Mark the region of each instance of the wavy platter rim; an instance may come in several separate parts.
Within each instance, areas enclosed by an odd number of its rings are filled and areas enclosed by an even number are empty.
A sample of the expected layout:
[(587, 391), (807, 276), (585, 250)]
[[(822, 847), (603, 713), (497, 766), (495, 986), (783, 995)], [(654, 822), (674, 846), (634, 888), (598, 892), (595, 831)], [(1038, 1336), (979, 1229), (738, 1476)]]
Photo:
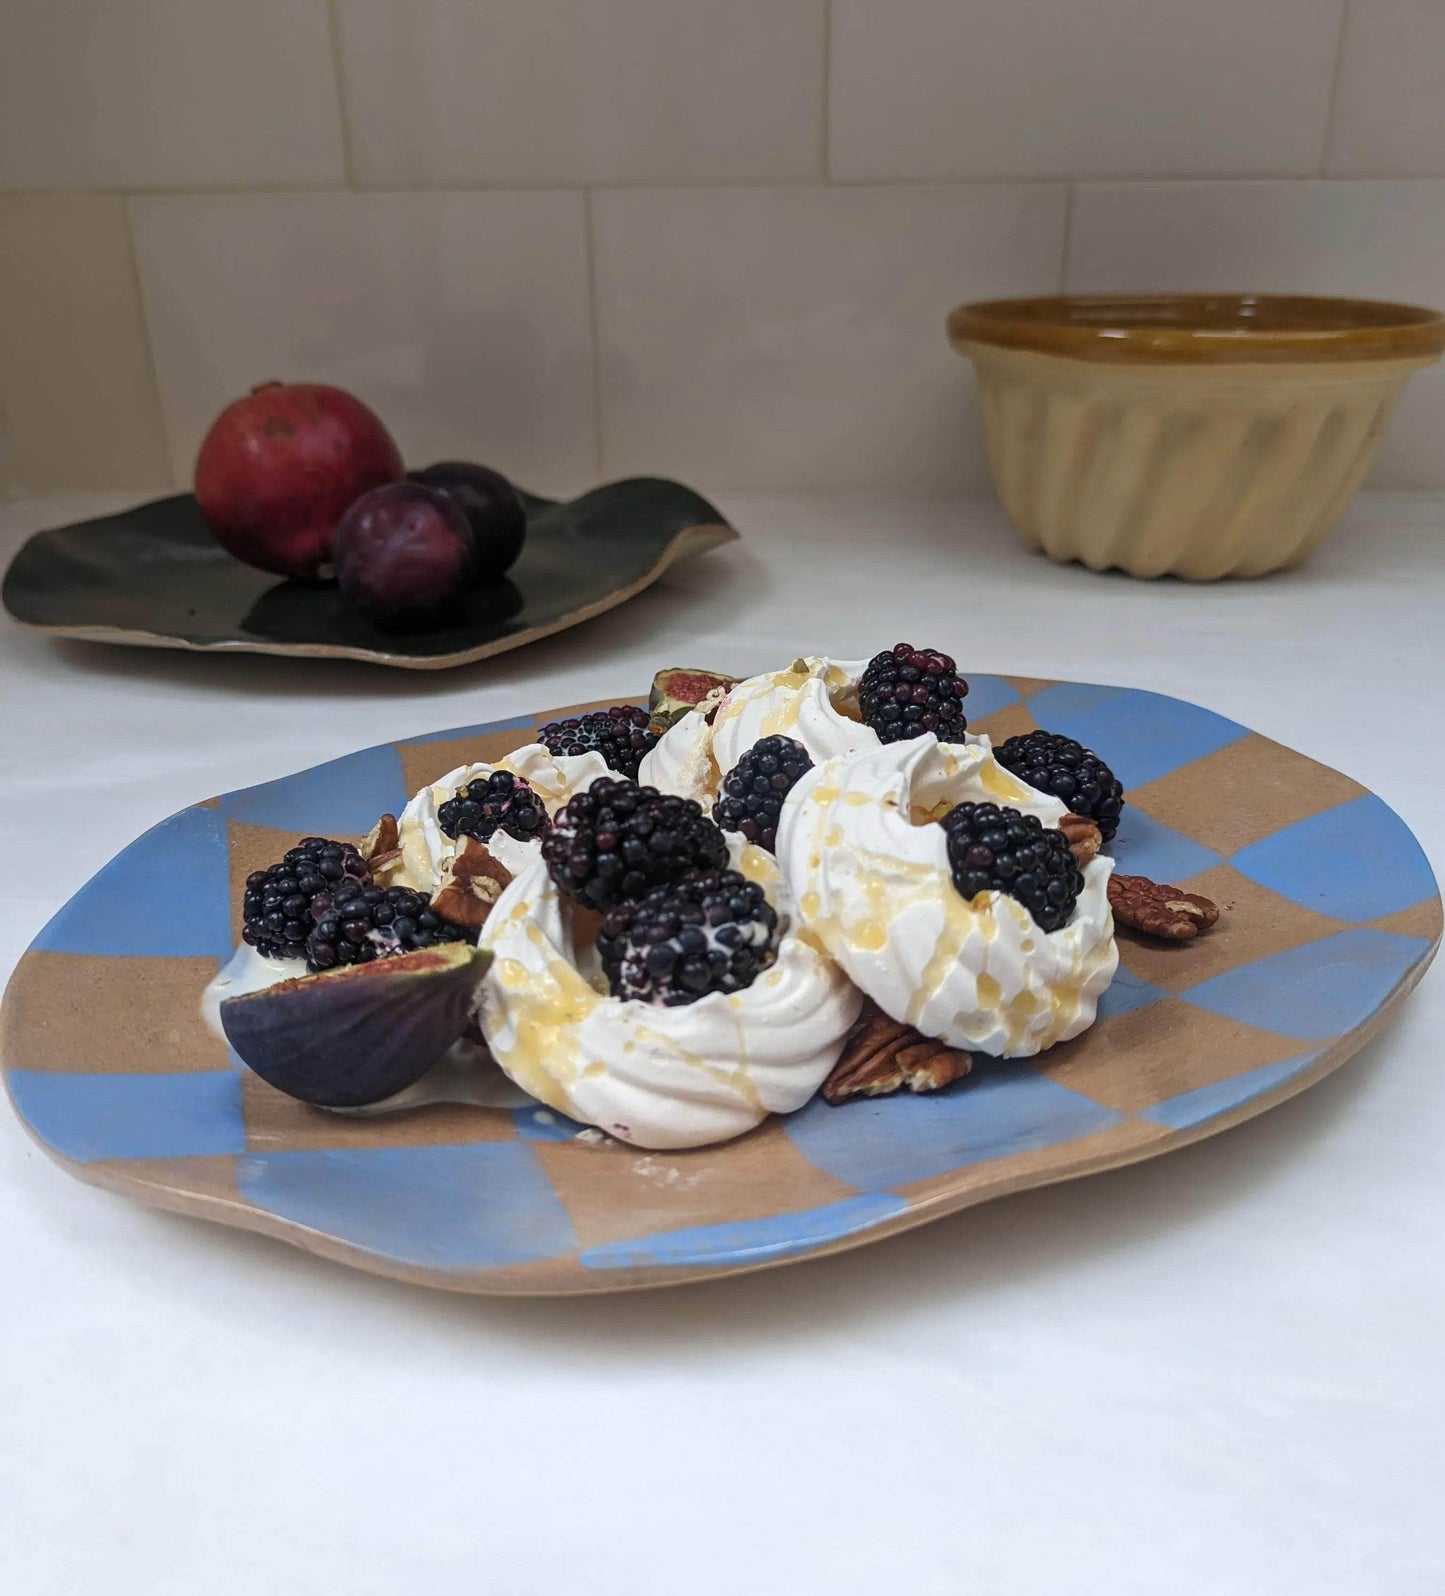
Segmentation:
[[(1370, 801), (1371, 824), (1398, 827), (1389, 834), (1399, 846), (1412, 846), (1420, 858), (1411, 862), (1413, 884), (1427, 884), (1426, 893), (1405, 910), (1373, 916), (1381, 929), (1370, 929), (1363, 914), (1350, 921), (1369, 937), (1392, 933), (1396, 942), (1411, 944), (1389, 989), (1371, 993), (1371, 1005), (1352, 1025), (1313, 1049), (1294, 1032), (1297, 1055), (1280, 1062), (1299, 1065), (1286, 1075), (1261, 1084), (1259, 1090), (1192, 1123), (1151, 1122), (1152, 1134), (1131, 1143), (1121, 1140), (1094, 1146), (1091, 1134), (1077, 1135), (1010, 1155), (990, 1174), (991, 1157), (962, 1162), (932, 1178), (933, 1189), (908, 1194), (905, 1207), (870, 1205), (862, 1201), (832, 1233), (807, 1233), (811, 1216), (824, 1214), (825, 1208), (779, 1208), (763, 1217), (785, 1225), (790, 1216), (798, 1222), (789, 1233), (762, 1232), (740, 1225), (734, 1245), (726, 1245), (727, 1219), (717, 1224), (725, 1249), (710, 1256), (697, 1255), (668, 1262), (667, 1254), (649, 1256), (643, 1244), (668, 1231), (638, 1234), (639, 1253), (631, 1262), (625, 1244), (605, 1267), (590, 1267), (582, 1260), (583, 1245), (576, 1241), (568, 1251), (510, 1266), (457, 1268), (395, 1256), (248, 1200), (237, 1187), (234, 1195), (196, 1183), (195, 1158), (76, 1158), (51, 1142), (28, 1118), (13, 1075), (37, 1073), (25, 1060), (45, 1022), (28, 996), (37, 961), (53, 957), (56, 950), (45, 945), (55, 926), (67, 924), (66, 919), (127, 850), (89, 882), (51, 922), (19, 962), (0, 1011), (0, 1067), (22, 1123), (47, 1154), (70, 1173), (92, 1185), (138, 1198), (155, 1206), (277, 1238), (324, 1257), (399, 1280), (456, 1291), (500, 1296), (558, 1296), (641, 1289), (730, 1276), (847, 1251), (989, 1200), (1158, 1157), (1237, 1126), (1285, 1102), (1333, 1072), (1372, 1038), (1398, 1009), (1428, 967), (1440, 944), (1440, 898), (1427, 862), (1404, 822), (1367, 790), (1312, 760), (1313, 770), (1334, 780), (1344, 797), (1302, 821), (1290, 821), (1278, 834), (1342, 813), (1365, 798)], [(1172, 706), (1238, 731), (1237, 743), (1253, 738), (1260, 745), (1253, 758), (1307, 758), (1185, 701), (1139, 690), (1019, 678), (971, 678), (1013, 694), (1013, 700), (983, 718), (979, 728), (988, 731), (992, 721), (1002, 736), (1009, 716), (1029, 707), (1038, 694), (1054, 688), (1141, 703), (1158, 714)], [(400, 759), (436, 747), (436, 760), (456, 758), (453, 744), (492, 739), (484, 757), (499, 758), (502, 738), (518, 747), (541, 714), (433, 733), (412, 741), (361, 750), (329, 764), (342, 766), (392, 749)], [(130, 846), (134, 850), (182, 818), (219, 809), (236, 800), (254, 805), (257, 794), (284, 795), (288, 786), (307, 778), (324, 782), (328, 766), (319, 766), (181, 810)], [(684, 1154), (642, 1155), (639, 1149), (620, 1148), (622, 1155), (663, 1160), (671, 1167), (688, 1167), (689, 1160), (726, 1159), (729, 1153), (766, 1134), (781, 1122), (774, 1119), (738, 1142)], [(826, 1109), (827, 1115), (854, 1116), (859, 1135), (866, 1136), (871, 1115), (886, 1114), (893, 1099)], [(1191, 987), (1159, 991), (1150, 1002), (1177, 997), (1192, 1014), (1204, 1013), (1186, 1000)], [(230, 822), (219, 816), (230, 871)], [(575, 1149), (581, 1157), (602, 1156), (620, 1150), (613, 1149)], [(1003, 1069), (1031, 1071), (1030, 1079), (1045, 1073), (1021, 1061)], [(1136, 1109), (1113, 1128), (1123, 1129), (1133, 1118), (1147, 1116), (1148, 1109)], [(1218, 1078), (1224, 1082), (1246, 1078), (1253, 1072), (1249, 1068)], [(1161, 778), (1162, 782), (1199, 762), (1190, 759)], [(1201, 760), (1216, 759), (1233, 745), (1227, 742)], [(1302, 943), (1282, 945), (1281, 953), (1310, 946), (1308, 936)], [(242, 1161), (255, 1156), (249, 1144), (234, 1156)], [(572, 713), (589, 706), (572, 705), (545, 715)], [(911, 1099), (925, 1113), (931, 1098)], [(1040, 1065), (1062, 1062), (1059, 1057), (1043, 1055)], [(1226, 975), (1259, 960), (1225, 968)], [(452, 1147), (453, 1143), (431, 1141), (420, 1145)], [(967, 1079), (957, 1086), (961, 1093), (970, 1087)], [(786, 1126), (779, 1134), (793, 1140)], [(996, 1092), (1008, 1092), (1007, 1081)], [(816, 1102), (798, 1114), (809, 1114)], [(922, 1175), (912, 1184), (926, 1184)], [(1267, 830), (1264, 841), (1277, 834)]]
[(600, 485), (570, 501), (555, 501), (524, 493), (531, 515), (553, 510), (566, 512), (607, 495), (622, 503), (624, 494), (663, 488), (691, 504), (695, 520), (671, 533), (644, 570), (630, 580), (600, 592), (549, 620), (478, 643), (434, 653), (400, 651), (376, 644), (274, 639), (241, 633), (207, 640), (188, 636), (180, 631), (94, 621), (75, 622), (37, 619), (26, 610), (34, 601), (21, 593), (17, 572), (23, 572), (60, 538), (115, 524), (142, 524), (150, 517), (195, 511), (192, 497), (184, 494), (148, 501), (115, 513), (33, 532), (13, 557), (3, 579), (3, 608), (13, 622), (29, 631), (66, 640), (214, 655), (260, 654), (274, 657), (342, 659), (418, 671), (444, 670), (474, 664), (545, 639), (607, 613), (652, 587), (672, 568), (739, 539), (739, 533), (708, 500), (681, 484), (650, 478), (630, 478)]

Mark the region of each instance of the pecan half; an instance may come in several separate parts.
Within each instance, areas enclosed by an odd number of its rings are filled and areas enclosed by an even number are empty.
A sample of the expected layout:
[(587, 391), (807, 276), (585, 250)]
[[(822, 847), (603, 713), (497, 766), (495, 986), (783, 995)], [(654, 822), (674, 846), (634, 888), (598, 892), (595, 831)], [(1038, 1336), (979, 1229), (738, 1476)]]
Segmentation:
[(375, 880), (384, 884), (390, 881), (394, 872), (401, 864), (403, 857), (402, 850), (398, 848), (373, 855), (367, 862)]
[(1156, 883), (1144, 877), (1116, 874), (1109, 879), (1107, 894), (1117, 923), (1169, 941), (1191, 940), (1217, 922), (1220, 910), (1211, 900), (1170, 885)]
[(1102, 846), (1102, 835), (1099, 827), (1090, 819), (1070, 813), (1060, 820), (1058, 828), (1067, 838), (1078, 865), (1082, 869), (1098, 856)]
[(513, 880), (512, 873), (492, 855), (482, 842), (463, 835), (454, 857), (443, 874), (431, 905), (437, 914), (454, 924), (473, 930), (480, 930), (507, 885)]
[(399, 849), (399, 832), (397, 818), (388, 812), (382, 815), (361, 844), (358, 850), (362, 858), (370, 864), (374, 864), (382, 857)]
[(971, 1055), (920, 1035), (914, 1028), (876, 1011), (865, 1015), (849, 1033), (838, 1061), (821, 1089), (825, 1100), (834, 1106), (854, 1097), (890, 1095), (906, 1087), (917, 1094), (936, 1090), (967, 1074), (973, 1065)]

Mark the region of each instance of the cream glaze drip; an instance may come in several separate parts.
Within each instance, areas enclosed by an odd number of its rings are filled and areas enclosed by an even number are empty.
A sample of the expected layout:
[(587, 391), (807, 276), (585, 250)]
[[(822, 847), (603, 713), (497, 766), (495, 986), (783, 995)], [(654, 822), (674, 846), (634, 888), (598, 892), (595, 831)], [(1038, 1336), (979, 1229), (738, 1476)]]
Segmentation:
[[(1004, 802), (1054, 827), (1066, 812), (1064, 804), (1031, 788), (995, 763), (987, 738), (946, 746), (927, 736), (831, 759), (803, 777), (785, 802), (777, 852), (797, 898), (801, 918), (853, 980), (889, 1014), (955, 1046), (1006, 1057), (1030, 1056), (1087, 1028), (1118, 964), (1106, 888), (1113, 861), (1101, 856), (1086, 867), (1084, 889), (1069, 923), (1057, 932), (1043, 933), (1020, 903), (1004, 894), (988, 891), (967, 902), (953, 886), (942, 828), (916, 819), (966, 800)], [(825, 841), (839, 828), (843, 839), (834, 847)]]
[(796, 932), (782, 876), (771, 856), (733, 836), (729, 840), (732, 866), (762, 885), (784, 928), (775, 964), (739, 994), (708, 994), (693, 1003), (670, 1008), (613, 998), (584, 977), (575, 916), (540, 862), (511, 884), (486, 924), (480, 940), (497, 958), (482, 987), (479, 1014), (497, 1063), (521, 1086), (561, 1112), (638, 1146), (668, 1149), (703, 1145), (740, 1135), (771, 1113), (790, 1112), (809, 1100), (834, 1064), (844, 1036), (860, 1010), (861, 997), (811, 939)]

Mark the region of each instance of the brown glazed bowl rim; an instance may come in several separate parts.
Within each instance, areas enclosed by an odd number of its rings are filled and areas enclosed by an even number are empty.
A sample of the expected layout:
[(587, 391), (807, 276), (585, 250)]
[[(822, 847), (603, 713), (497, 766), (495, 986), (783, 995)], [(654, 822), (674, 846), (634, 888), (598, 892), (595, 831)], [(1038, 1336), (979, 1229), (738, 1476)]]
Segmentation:
[(1110, 363), (1204, 363), (1311, 362), (1438, 358), (1445, 346), (1445, 315), (1424, 307), (1383, 301), (1322, 296), (1238, 293), (1123, 293), (1015, 298), (974, 302), (958, 306), (947, 319), (950, 342), (961, 352), (983, 345)]

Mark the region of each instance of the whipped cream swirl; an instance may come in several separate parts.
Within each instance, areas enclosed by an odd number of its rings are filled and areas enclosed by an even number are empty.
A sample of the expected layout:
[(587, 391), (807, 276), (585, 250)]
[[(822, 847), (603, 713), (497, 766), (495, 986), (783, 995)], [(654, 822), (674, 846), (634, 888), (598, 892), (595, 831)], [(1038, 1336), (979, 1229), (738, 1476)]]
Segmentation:
[(640, 762), (638, 779), (641, 784), (654, 787), (661, 792), (696, 800), (708, 814), (719, 790), (721, 776), (712, 752), (712, 728), (702, 713), (693, 710), (675, 722)]
[(539, 861), (510, 885), (488, 919), (479, 941), (495, 955), (480, 995), (479, 1018), (495, 1059), (516, 1084), (551, 1107), (634, 1145), (657, 1149), (699, 1146), (734, 1138), (773, 1114), (800, 1108), (824, 1081), (861, 1006), (860, 995), (809, 938), (799, 934), (781, 873), (771, 856), (735, 837), (729, 839), (732, 865), (761, 886), (779, 914), (782, 933), (776, 960), (749, 988), (732, 994), (710, 993), (690, 1004), (664, 1007), (609, 996), (591, 947), (579, 946), (576, 915)]
[(857, 687), (868, 661), (834, 661), (820, 656), (796, 659), (788, 668), (748, 678), (731, 689), (715, 712), (711, 725), (696, 711), (685, 716), (668, 731), (642, 762), (640, 779), (665, 791), (696, 799), (707, 808), (717, 798), (721, 780), (757, 741), (771, 735), (786, 735), (801, 743), (815, 763), (837, 756), (879, 746), (877, 734), (858, 719)]
[(1106, 887), (1114, 863), (1102, 855), (1085, 867), (1083, 892), (1067, 925), (1046, 934), (1019, 901), (995, 890), (964, 900), (952, 882), (944, 830), (935, 822), (960, 801), (993, 802), (1017, 809), (1055, 827), (1067, 811), (1061, 802), (1026, 785), (995, 762), (987, 738), (971, 738), (966, 745), (942, 744), (929, 735), (830, 759), (805, 775), (784, 802), (777, 852), (803, 922), (860, 988), (892, 1016), (956, 1047), (1004, 1057), (1027, 1057), (1080, 1033), (1094, 1022), (1097, 1000), (1112, 980), (1118, 962)]
[[(577, 792), (585, 789), (600, 776), (617, 776), (595, 750), (578, 756), (555, 756), (541, 743), (528, 744), (495, 763), (465, 764), (418, 791), (407, 804), (398, 822), (401, 859), (385, 876), (386, 885), (404, 885), (420, 891), (434, 892), (444, 871), (456, 854), (457, 842), (441, 829), (437, 811), (464, 786), (497, 770), (509, 771), (529, 784), (551, 816)], [(523, 872), (540, 857), (540, 838), (520, 839), (499, 828), (485, 846), (514, 876)]]

